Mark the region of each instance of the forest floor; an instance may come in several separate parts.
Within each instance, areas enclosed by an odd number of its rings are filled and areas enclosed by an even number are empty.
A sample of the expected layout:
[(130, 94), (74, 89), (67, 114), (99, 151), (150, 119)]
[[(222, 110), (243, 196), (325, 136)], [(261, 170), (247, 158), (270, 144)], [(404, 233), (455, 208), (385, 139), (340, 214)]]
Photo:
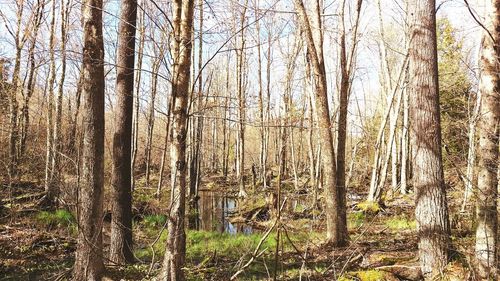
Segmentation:
[[(285, 181), (282, 198), (286, 198), (279, 223), (276, 223), (275, 212), (266, 197), (271, 198), (272, 191), (249, 190), (248, 200), (237, 200), (236, 211), (227, 212), (226, 222), (206, 224), (206, 213), (214, 212), (200, 207), (199, 230), (187, 230), (186, 272), (189, 280), (228, 280), (250, 260), (255, 252), (257, 257), (238, 275), (237, 280), (270, 280), (276, 274), (278, 280), (421, 280), (418, 268), (416, 223), (411, 195), (398, 195), (386, 200), (386, 206), (380, 207), (363, 201), (366, 195), (362, 191), (350, 190), (348, 196), (348, 224), (350, 239), (349, 245), (340, 249), (325, 244), (325, 228), (323, 214), (319, 209), (311, 208), (312, 196), (305, 190), (294, 190), (293, 183)], [(40, 210), (37, 203), (43, 194), (43, 186), (28, 181), (9, 188), (0, 205), (0, 280), (66, 280), (70, 277), (76, 243), (77, 228), (71, 206), (54, 210)], [(164, 229), (168, 192), (164, 192), (160, 200), (154, 198), (156, 184), (151, 183), (152, 188), (138, 187), (134, 192), (134, 253), (138, 262), (128, 266), (107, 265), (107, 279), (112, 280), (150, 280), (157, 274), (163, 256), (166, 233)], [(452, 261), (442, 277), (446, 280), (473, 280), (470, 257), (473, 241), (472, 223), (466, 216), (452, 216), (453, 241)], [(214, 202), (220, 198), (233, 198), (237, 191), (234, 182), (226, 182), (218, 177), (212, 177), (202, 184), (201, 190), (208, 190), (217, 196), (210, 199)], [(457, 207), (460, 194), (452, 190), (449, 195), (451, 210)], [(104, 244), (109, 246), (109, 214), (104, 219)], [(220, 213), (220, 205), (214, 204), (215, 213)], [(105, 200), (105, 209), (109, 209), (109, 200)], [(221, 220), (212, 214), (211, 220)], [(275, 255), (278, 241), (278, 261)], [(145, 185), (140, 178), (138, 186)], [(269, 228), (273, 228), (266, 237)]]

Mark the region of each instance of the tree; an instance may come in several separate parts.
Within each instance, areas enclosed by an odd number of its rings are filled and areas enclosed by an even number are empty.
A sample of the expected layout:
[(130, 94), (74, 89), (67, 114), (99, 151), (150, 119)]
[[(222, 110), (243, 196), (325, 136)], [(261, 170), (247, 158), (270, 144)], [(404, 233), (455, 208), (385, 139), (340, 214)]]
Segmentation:
[(333, 245), (340, 246), (347, 244), (348, 237), (346, 215), (346, 195), (343, 186), (336, 186), (336, 166), (330, 115), (328, 101), (326, 75), (323, 54), (323, 41), (321, 31), (321, 23), (319, 17), (319, 0), (316, 4), (315, 11), (315, 21), (316, 26), (312, 29), (309, 18), (303, 3), (301, 0), (294, 0), (295, 8), (297, 11), (302, 30), (305, 34), (305, 38), (308, 49), (308, 58), (312, 66), (312, 71), (314, 78), (316, 93), (316, 113), (318, 117), (318, 123), (322, 153), (323, 170), (325, 181), (325, 208), (327, 227), (327, 238)]
[(55, 50), (54, 51), (55, 43), (55, 21), (56, 2), (53, 0), (51, 11), (51, 19), (50, 28), (49, 47), (50, 71), (48, 84), (47, 103), (47, 129), (46, 156), (45, 179), (45, 190), (47, 194), (46, 198), (50, 202), (54, 202), (58, 192), (58, 186), (54, 183), (52, 166), (54, 155), (54, 130), (53, 113), (54, 91), (54, 86), (56, 75)]
[(132, 125), (133, 107), (134, 77), (135, 39), (137, 12), (137, 0), (122, 0), (118, 43), (116, 91), (117, 99), (115, 122), (115, 130), (113, 140), (112, 208), (111, 234), (110, 259), (116, 263), (121, 264), (133, 261), (132, 246), (132, 211), (131, 168)]
[(83, 102), (82, 121), (83, 135), (82, 158), (82, 171), (77, 209), (78, 227), (77, 247), (73, 272), (73, 280), (100, 280), (104, 272), (102, 243), (103, 196), (104, 174), (104, 91), (105, 86), (104, 77), (104, 51), (102, 31), (102, 0), (86, 0), (82, 3), (83, 43), (83, 63), (82, 92)]
[(478, 156), (478, 163), (479, 169), (477, 189), (476, 213), (477, 219), (475, 253), (479, 266), (480, 277), (484, 280), (496, 280), (497, 274), (497, 251), (498, 229), (497, 199), (499, 146), (500, 102), (500, 80), (498, 76), (500, 49), (499, 43), (500, 37), (500, 1), (496, 0), (487, 1), (487, 22), (485, 26), (488, 32), (483, 35), (481, 57), (481, 77), (479, 83), (479, 89), (481, 96), (481, 105), (478, 126), (479, 139)]
[(436, 33), (435, 0), (430, 0), (424, 1), (410, 1), (409, 6), (410, 39), (409, 74), (410, 117), (411, 121), (410, 128), (413, 165), (413, 182), (415, 191), (417, 228), (419, 240), (418, 245), (421, 268), (424, 275), (428, 276), (439, 273), (447, 265), (450, 229), (449, 222), (441, 152), (441, 137), (437, 56)]
[(355, 56), (357, 41), (357, 36), (360, 16), (362, 3), (362, 0), (358, 0), (356, 6), (356, 16), (353, 31), (350, 54), (348, 55), (346, 39), (345, 10), (346, 1), (342, 1), (342, 10), (340, 18), (340, 60), (341, 76), (339, 96), (339, 126), (337, 138), (337, 178), (336, 184), (338, 189), (346, 189), (345, 166), (345, 155), (347, 131), (347, 115), (352, 75), (353, 71)]
[(172, 71), (172, 100), (173, 104), (172, 111), (172, 129), (170, 157), (171, 159), (171, 199), (168, 217), (168, 232), (165, 255), (162, 268), (160, 272), (160, 280), (184, 280), (184, 273), (182, 269), (185, 261), (185, 250), (186, 244), (184, 215), (185, 213), (186, 179), (186, 160), (187, 114), (187, 104), (189, 96), (189, 87), (191, 59), (194, 0), (176, 0), (172, 2), (173, 20), (173, 37), (171, 50), (174, 63)]

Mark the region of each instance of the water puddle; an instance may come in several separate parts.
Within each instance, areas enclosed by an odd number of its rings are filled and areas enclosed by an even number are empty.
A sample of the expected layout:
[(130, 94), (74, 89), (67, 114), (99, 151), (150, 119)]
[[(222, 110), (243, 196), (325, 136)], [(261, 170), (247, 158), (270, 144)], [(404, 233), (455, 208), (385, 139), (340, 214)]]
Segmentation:
[(252, 227), (244, 223), (233, 223), (229, 221), (231, 217), (237, 214), (238, 208), (236, 198), (217, 194), (211, 191), (199, 190), (199, 196), (200, 198), (198, 202), (199, 212), (199, 222), (200, 230), (225, 232), (234, 235), (240, 233), (249, 235), (253, 233)]

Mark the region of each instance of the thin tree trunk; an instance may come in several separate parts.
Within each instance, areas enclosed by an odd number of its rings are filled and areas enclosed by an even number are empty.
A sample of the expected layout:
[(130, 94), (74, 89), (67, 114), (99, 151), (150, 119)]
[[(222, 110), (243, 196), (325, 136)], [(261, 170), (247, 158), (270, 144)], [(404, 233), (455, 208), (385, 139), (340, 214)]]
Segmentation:
[(137, 7), (137, 0), (122, 0), (121, 7), (117, 57), (116, 61), (117, 67), (116, 92), (117, 100), (115, 122), (115, 131), (113, 137), (113, 148), (112, 195), (112, 210), (110, 256), (110, 260), (118, 264), (123, 264), (133, 262), (132, 245), (132, 205), (131, 172), (132, 119), (133, 115), (134, 91), (135, 35), (136, 31)]
[(492, 38), (485, 34), (482, 41), (482, 52), (481, 56), (482, 72), (479, 84), (479, 90), (481, 94), (481, 104), (478, 131), (479, 136), (478, 157), (478, 165), (479, 169), (477, 191), (476, 211), (477, 221), (476, 234), (475, 255), (479, 265), (479, 275), (482, 280), (496, 280), (498, 276), (497, 260), (498, 222), (497, 202), (498, 198), (498, 176), (500, 107), (500, 80), (498, 76), (500, 51), (500, 0), (491, 0), (486, 3), (488, 13), (486, 25)]
[(409, 136), (409, 97), (407, 87), (403, 91), (403, 119), (402, 130), (401, 153), (401, 160), (400, 162), (401, 166), (400, 181), (401, 185), (400, 189), (402, 194), (406, 194), (408, 191), (408, 185), (407, 181), (409, 176), (408, 175), (408, 171), (409, 163), (408, 159), (409, 153), (409, 141), (410, 143)]
[(467, 208), (468, 204), (469, 198), (473, 191), (474, 181), (474, 174), (476, 155), (476, 127), (478, 122), (481, 102), (481, 91), (478, 91), (475, 102), (472, 115), (469, 121), (468, 144), (467, 169), (466, 167), (465, 186), (464, 195), (462, 203), (461, 212), (465, 212)]
[(171, 116), (172, 104), (173, 100), (171, 95), (169, 102), (168, 108), (166, 125), (165, 132), (164, 146), (163, 147), (161, 162), (160, 167), (159, 179), (156, 194), (155, 193), (156, 198), (160, 199), (161, 191), (163, 183), (163, 177), (167, 156), (168, 142), (170, 135)]
[(58, 195), (57, 185), (53, 182), (53, 174), (52, 165), (54, 154), (54, 128), (53, 113), (54, 91), (54, 85), (56, 77), (56, 70), (54, 50), (55, 40), (55, 16), (56, 4), (54, 0), (52, 4), (51, 13), (50, 34), (49, 41), (49, 49), (50, 71), (48, 84), (47, 103), (47, 135), (46, 156), (45, 179), (45, 190), (47, 194), (46, 197), (49, 203), (54, 203)]
[(21, 131), (19, 143), (19, 157), (23, 157), (26, 147), (26, 141), (28, 134), (30, 124), (29, 103), (32, 96), (34, 92), (35, 87), (36, 73), (38, 69), (35, 59), (35, 49), (37, 44), (39, 29), (42, 23), (44, 13), (45, 5), (45, 0), (37, 0), (36, 11), (33, 29), (32, 39), (31, 44), (28, 51), (29, 61), (29, 74), (27, 84), (27, 88), (21, 113)]
[(69, 138), (68, 143), (68, 148), (67, 148), (70, 155), (74, 155), (77, 151), (77, 147), (76, 146), (78, 117), (80, 113), (81, 97), (82, 90), (83, 74), (83, 67), (80, 68), (80, 69), (76, 92), (75, 95), (75, 107), (73, 116), (71, 119), (70, 130), (68, 138)]
[[(330, 243), (339, 246), (347, 244), (348, 239), (346, 215), (346, 196), (345, 191), (342, 186), (336, 186), (336, 166), (331, 123), (328, 101), (326, 75), (322, 47), (323, 42), (321, 32), (321, 26), (320, 21), (315, 22), (318, 24), (314, 27), (314, 35), (302, 0), (294, 0), (294, 2), (302, 28), (305, 33), (308, 49), (308, 55), (313, 67), (312, 68), (315, 80), (318, 121), (322, 153), (323, 166), (323, 170), (325, 178), (325, 197), (326, 205), (324, 209), (326, 214), (327, 230), (327, 238)], [(319, 1), (316, 6), (315, 14), (319, 19)]]
[(152, 67), (151, 98), (149, 108), (148, 116), (147, 135), (147, 139), (145, 149), (145, 168), (146, 186), (149, 186), (150, 181), (151, 167), (151, 157), (153, 142), (153, 138), (155, 119), (155, 104), (157, 91), (158, 79), (158, 74), (161, 61), (163, 54), (163, 47), (160, 51), (156, 56)]
[(199, 222), (198, 215), (194, 215), (199, 213), (198, 202), (198, 190), (201, 177), (201, 163), (202, 159), (201, 148), (203, 140), (204, 116), (205, 111), (202, 104), (203, 94), (203, 71), (202, 73), (203, 64), (203, 0), (198, 0), (198, 4), (200, 11), (198, 51), (198, 89), (197, 96), (192, 98), (195, 100), (195, 111), (198, 116), (196, 119), (192, 119), (193, 142), (192, 147), (193, 147), (190, 164), (190, 171), (189, 206), (189, 215), (188, 227), (191, 229), (199, 229)]
[(65, 3), (61, 0), (61, 41), (60, 45), (61, 49), (61, 75), (58, 87), (58, 92), (55, 107), (55, 116), (53, 134), (53, 145), (52, 149), (53, 153), (51, 166), (52, 174), (52, 179), (51, 181), (53, 186), (55, 198), (48, 198), (52, 201), (56, 200), (60, 191), (60, 186), (62, 179), (61, 155), (62, 151), (62, 133), (61, 129), (62, 125), (63, 98), (64, 86), (66, 71), (66, 54), (67, 32), (67, 28), (69, 21), (70, 2), (69, 0)]
[(173, 107), (171, 158), (171, 200), (168, 217), (169, 221), (165, 255), (162, 268), (160, 272), (160, 280), (183, 281), (184, 277), (183, 267), (185, 259), (185, 249), (186, 245), (184, 215), (185, 217), (186, 173), (186, 161), (185, 157), (186, 147), (186, 130), (188, 117), (187, 114), (187, 105), (189, 94), (189, 85), (191, 58), (191, 51), (192, 45), (191, 36), (193, 21), (194, 0), (180, 1), (182, 0), (175, 0), (172, 7), (173, 13), (173, 46), (171, 49), (174, 60), (172, 85)]
[[(264, 186), (265, 188), (265, 172), (266, 168), (264, 167), (265, 155), (265, 137), (264, 114), (263, 86), (262, 75), (262, 59), (261, 54), (260, 21), (257, 19), (256, 24), (257, 51), (258, 69), (258, 82), (259, 86), (258, 91), (258, 96), (259, 116), (260, 126), (259, 161), (259, 171), (260, 177), (263, 181)], [(257, 18), (261, 17), (258, 8), (261, 0), (255, 0), (254, 2), (255, 16)]]
[(104, 75), (104, 49), (102, 31), (102, 0), (85, 0), (82, 5), (83, 23), (83, 79), (82, 83), (83, 111), (82, 125), (83, 129), (82, 164), (82, 172), (78, 197), (77, 213), (79, 230), (77, 241), (77, 249), (75, 255), (75, 264), (73, 270), (73, 280), (83, 281), (88, 280), (101, 280), (104, 270), (102, 244), (103, 200), (104, 178), (104, 130), (105, 126), (104, 109), (104, 90), (105, 86)]
[(136, 68), (137, 74), (135, 77), (135, 106), (133, 120), (133, 134), (131, 168), (130, 166), (131, 172), (132, 184), (131, 186), (133, 191), (135, 184), (135, 178), (134, 174), (137, 155), (138, 150), (139, 128), (139, 122), (140, 100), (140, 91), (142, 72), (143, 56), (145, 41), (145, 20), (144, 3), (140, 0), (142, 8), (138, 10), (139, 15), (137, 24), (139, 33), (139, 44), (137, 58), (137, 64)]
[(342, 190), (346, 190), (346, 167), (345, 169), (347, 126), (347, 115), (351, 84), (350, 82), (357, 43), (357, 33), (361, 10), (362, 0), (357, 0), (356, 13), (356, 17), (351, 45), (351, 52), (349, 56), (347, 55), (346, 30), (344, 18), (344, 14), (346, 1), (342, 1), (342, 12), (340, 16), (341, 33), (340, 36), (340, 55), (341, 77), (339, 103), (339, 116), (337, 140), (337, 159), (336, 166), (337, 170), (336, 183), (338, 189)]
[(237, 139), (238, 149), (238, 159), (236, 168), (239, 190), (238, 197), (246, 197), (247, 195), (245, 188), (245, 177), (244, 173), (245, 165), (245, 138), (246, 106), (246, 102), (244, 82), (244, 78), (243, 78), (245, 66), (245, 35), (244, 31), (246, 11), (247, 4), (245, 4), (240, 15), (241, 32), (240, 43), (239, 47), (236, 51), (237, 55), (237, 71), (236, 75), (237, 79), (238, 105), (239, 109), (238, 115), (238, 135)]
[(413, 181), (415, 190), (417, 230), (419, 239), (418, 244), (421, 269), (424, 276), (441, 273), (448, 261), (450, 229), (442, 162), (440, 117), (438, 83), (435, 4), (435, 0), (409, 1), (410, 42), (410, 58), (409, 63), (410, 83), (409, 87), (410, 105), (412, 158), (413, 166)]
[(381, 177), (380, 172), (382, 143), (383, 143), (385, 128), (389, 119), (391, 113), (391, 109), (394, 105), (395, 96), (398, 90), (398, 85), (402, 78), (405, 72), (408, 60), (408, 53), (403, 60), (397, 80), (393, 89), (388, 99), (388, 105), (385, 112), (377, 135), (377, 139), (375, 145), (375, 152), (371, 175), (370, 186), (368, 197), (368, 201), (377, 202), (380, 200), (381, 191), (379, 182)]

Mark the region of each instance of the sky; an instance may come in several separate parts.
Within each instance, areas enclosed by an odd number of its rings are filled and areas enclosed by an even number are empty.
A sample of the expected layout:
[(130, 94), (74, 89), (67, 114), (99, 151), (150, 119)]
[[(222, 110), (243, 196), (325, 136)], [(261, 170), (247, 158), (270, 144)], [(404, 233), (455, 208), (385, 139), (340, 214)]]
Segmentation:
[[(379, 60), (377, 42), (379, 20), (376, 0), (364, 0), (359, 30), (359, 44), (357, 50), (356, 69), (353, 80), (349, 111), (351, 124), (359, 124), (358, 114), (370, 116), (384, 99), (380, 99), (379, 82)], [(267, 42), (267, 30), (271, 29), (274, 33), (272, 53), (272, 102), (276, 111), (282, 110), (282, 93), (286, 76), (285, 66), (288, 59), (291, 45), (295, 40), (296, 26), (292, 19), (293, 6), (290, 0), (260, 0), (261, 11), (271, 8), (273, 16), (267, 15), (260, 21), (262, 42)], [(226, 43), (228, 36), (238, 29), (232, 25), (243, 5), (225, 0), (208, 0), (205, 5), (203, 62), (211, 59), (211, 63), (205, 70), (205, 80), (211, 74), (220, 76), (219, 80), (224, 78), (225, 69), (221, 69), (229, 53), (234, 64), (234, 39)], [(471, 15), (463, 0), (437, 0), (438, 17), (447, 17), (452, 23), (460, 36), (464, 36), (464, 48), (470, 50), (472, 59), (478, 58), (479, 42), (482, 31)], [(333, 101), (337, 89), (338, 35), (336, 29), (338, 22), (338, 4), (340, 0), (325, 0), (324, 6), (325, 32), (325, 57), (328, 79), (328, 88)], [(104, 8), (104, 34), (106, 45), (106, 59), (109, 63), (107, 70), (107, 105), (110, 110), (114, 102), (113, 90), (114, 84), (114, 73), (112, 65), (115, 54), (119, 8), (119, 0), (106, 0)], [(251, 6), (247, 12), (249, 28), (245, 30), (247, 34), (248, 74), (248, 100), (249, 114), (255, 115), (257, 86), (257, 56), (255, 22), (252, 9), (253, 1), (249, 0)], [(14, 58), (14, 49), (12, 36), (7, 32), (6, 26), (15, 27), (15, 11), (14, 0), (0, 0), (0, 56)], [(382, 15), (386, 33), (395, 38), (401, 37), (402, 12), (404, 0), (382, 0)], [(71, 36), (70, 56), (73, 60), (68, 68), (68, 94), (74, 92), (74, 87), (78, 74), (78, 58), (81, 49), (79, 19), (74, 17), (71, 22), (75, 28)], [(298, 104), (303, 102), (303, 92), (300, 78), (304, 76), (303, 61), (299, 56), (294, 71), (294, 101)], [(169, 85), (166, 79), (160, 78), (157, 112), (166, 112)], [(143, 74), (143, 81), (141, 97), (144, 109), (148, 106), (151, 80), (151, 76), (146, 70)], [(47, 20), (40, 40), (45, 47), (39, 50), (39, 61), (46, 61), (50, 4), (46, 14)], [(468, 0), (471, 10), (479, 20), (483, 20), (484, 0)], [(147, 44), (144, 67), (150, 70), (154, 51), (152, 44)], [(349, 30), (353, 19), (353, 8), (356, 1), (347, 0), (348, 6), (346, 21)], [(168, 77), (169, 64), (162, 64), (160, 70), (164, 77)], [(45, 81), (46, 71), (41, 71), (38, 81), (40, 88)], [(149, 15), (157, 21), (163, 14), (157, 11)], [(267, 47), (263, 45), (262, 52), (263, 60), (267, 55)], [(161, 7), (166, 9), (165, 0), (155, 2)], [(196, 39), (193, 51), (198, 52), (198, 43)], [(234, 65), (229, 77), (234, 80)], [(152, 6), (151, 0), (141, 0), (148, 5)], [(77, 14), (79, 6), (75, 6), (73, 14)], [(389, 47), (401, 48), (400, 43)], [(199, 29), (195, 18), (195, 31)], [(77, 5), (80, 0), (70, 0)], [(159, 34), (155, 32), (154, 37), (159, 39)], [(31, 4), (35, 0), (24, 0)], [(348, 43), (352, 33), (348, 32)], [(27, 21), (27, 16), (22, 20)]]

